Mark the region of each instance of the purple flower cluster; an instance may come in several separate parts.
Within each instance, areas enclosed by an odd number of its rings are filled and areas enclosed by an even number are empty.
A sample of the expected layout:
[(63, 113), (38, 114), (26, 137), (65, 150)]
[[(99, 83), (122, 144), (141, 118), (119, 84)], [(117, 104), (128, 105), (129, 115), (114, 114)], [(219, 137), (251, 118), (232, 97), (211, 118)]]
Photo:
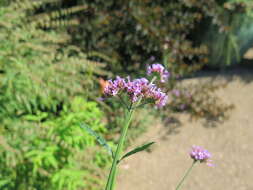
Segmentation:
[(209, 163), (211, 162), (210, 157), (211, 159), (211, 154), (206, 150), (203, 148), (199, 146), (192, 146), (192, 149), (190, 153), (191, 158), (195, 161), (206, 162), (211, 166), (213, 164)]
[(159, 74), (160, 76), (160, 81), (163, 83), (167, 81), (170, 75), (170, 73), (160, 64), (153, 64), (150, 66), (148, 66), (147, 71), (147, 75), (150, 75), (154, 72)]
[(154, 100), (155, 103), (158, 108), (163, 107), (167, 102), (168, 97), (165, 93), (161, 91), (161, 89), (156, 87), (156, 85), (152, 84), (150, 84), (148, 80), (145, 78), (136, 79), (132, 80), (128, 77), (125, 79), (118, 76), (117, 76), (115, 80), (109, 80), (107, 84), (104, 89), (104, 94), (108, 96), (115, 96), (122, 92), (126, 92), (129, 96), (131, 100), (133, 103), (138, 101), (141, 99), (149, 99)]

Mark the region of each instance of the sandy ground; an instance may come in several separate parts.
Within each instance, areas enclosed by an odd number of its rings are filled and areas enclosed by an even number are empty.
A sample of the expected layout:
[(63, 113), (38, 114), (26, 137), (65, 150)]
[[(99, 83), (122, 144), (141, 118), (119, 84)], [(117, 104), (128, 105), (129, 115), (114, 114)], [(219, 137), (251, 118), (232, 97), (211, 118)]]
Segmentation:
[[(177, 128), (177, 133), (167, 134), (171, 126), (163, 126), (159, 123), (155, 126), (150, 127), (147, 133), (143, 134), (134, 144), (139, 145), (151, 141), (156, 142), (151, 152), (142, 152), (128, 158), (120, 164), (120, 173), (116, 190), (173, 190), (184, 173), (187, 168), (191, 165), (192, 161), (189, 157), (188, 153), (192, 145), (199, 145), (204, 147), (212, 153), (215, 167), (211, 168), (204, 164), (198, 164), (184, 183), (181, 189), (192, 190), (253, 190), (253, 70), (249, 71), (245, 70), (222, 75), (211, 76), (214, 80), (221, 81), (225, 80), (229, 82), (228, 86), (224, 89), (220, 90), (219, 94), (226, 102), (235, 104), (235, 108), (230, 114), (230, 118), (225, 122), (217, 126), (212, 128), (204, 126), (202, 121), (190, 122), (188, 116), (183, 114), (179, 115), (179, 118), (182, 123), (181, 127)], [(197, 79), (191, 79), (194, 83), (204, 79), (201, 77)]]

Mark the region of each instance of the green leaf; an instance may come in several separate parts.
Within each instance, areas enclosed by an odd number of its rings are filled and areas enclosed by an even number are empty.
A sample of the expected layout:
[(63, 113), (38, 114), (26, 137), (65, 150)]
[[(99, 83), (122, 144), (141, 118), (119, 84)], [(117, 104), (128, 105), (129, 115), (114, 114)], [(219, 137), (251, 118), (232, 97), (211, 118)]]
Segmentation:
[(79, 126), (87, 132), (94, 137), (95, 137), (99, 144), (103, 146), (109, 153), (113, 158), (113, 152), (111, 148), (107, 143), (105, 139), (99, 135), (86, 124), (84, 123), (83, 123)]
[(0, 180), (0, 187), (2, 187), (11, 182), (11, 180)]
[(148, 148), (153, 144), (156, 142), (150, 142), (146, 144), (145, 144), (130, 151), (123, 156), (118, 162), (118, 163), (125, 158), (130, 156), (134, 154), (144, 150)]

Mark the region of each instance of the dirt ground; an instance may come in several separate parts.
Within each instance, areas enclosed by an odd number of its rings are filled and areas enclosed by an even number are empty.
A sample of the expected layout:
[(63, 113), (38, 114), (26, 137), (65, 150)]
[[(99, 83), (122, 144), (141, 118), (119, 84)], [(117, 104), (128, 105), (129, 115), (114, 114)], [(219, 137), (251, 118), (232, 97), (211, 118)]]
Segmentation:
[(207, 127), (200, 121), (190, 122), (188, 116), (184, 114), (179, 115), (179, 118), (182, 123), (180, 127), (176, 129), (176, 133), (167, 134), (171, 126), (163, 126), (159, 123), (155, 126), (151, 126), (148, 131), (139, 138), (135, 144), (138, 145), (152, 141), (156, 142), (151, 152), (142, 152), (128, 158), (121, 163), (119, 179), (116, 188), (118, 190), (173, 190), (186, 170), (191, 165), (192, 161), (189, 157), (188, 153), (192, 145), (197, 145), (205, 147), (212, 153), (212, 157), (215, 167), (211, 168), (204, 164), (199, 164), (193, 168), (192, 172), (183, 184), (182, 189), (189, 190), (253, 190), (253, 70), (236, 70), (238, 71), (225, 74), (212, 75), (208, 77), (200, 77), (197, 79), (188, 79), (194, 82), (198, 82), (207, 78), (217, 81), (229, 81), (228, 86), (218, 92), (225, 102), (232, 103), (235, 105), (235, 109), (231, 111), (229, 119), (223, 123), (215, 127)]

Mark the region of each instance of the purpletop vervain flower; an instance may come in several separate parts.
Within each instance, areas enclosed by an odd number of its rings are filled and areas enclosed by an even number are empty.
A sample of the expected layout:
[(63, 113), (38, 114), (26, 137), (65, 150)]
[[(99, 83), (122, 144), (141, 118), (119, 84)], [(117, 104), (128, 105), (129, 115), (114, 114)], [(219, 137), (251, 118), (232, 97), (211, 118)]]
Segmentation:
[(168, 98), (168, 96), (163, 92), (162, 92), (160, 88), (156, 87), (156, 85), (154, 84), (149, 83), (149, 81), (145, 78), (136, 79), (132, 80), (128, 77), (125, 79), (117, 76), (115, 80), (109, 80), (107, 84), (104, 89), (104, 94), (108, 96), (115, 96), (123, 92), (127, 93), (127, 94), (130, 98), (133, 104), (141, 99), (149, 99), (153, 100), (158, 108), (160, 108), (166, 105)]
[(153, 64), (150, 66), (148, 66), (147, 71), (147, 75), (151, 75), (154, 72), (159, 74), (160, 76), (160, 82), (164, 83), (165, 82), (167, 81), (170, 75), (170, 73), (160, 64)]
[(176, 190), (179, 190), (182, 185), (182, 184), (191, 171), (194, 166), (197, 162), (198, 160), (200, 163), (205, 162), (208, 164), (206, 165), (213, 166), (210, 162), (212, 160), (209, 160), (211, 156), (211, 154), (206, 150), (199, 146), (192, 146), (192, 149), (190, 153), (189, 153), (191, 158), (194, 160), (192, 164), (189, 169), (188, 169), (183, 177), (176, 187)]
[(192, 149), (190, 153), (190, 157), (195, 161), (200, 161), (201, 163), (204, 162), (208, 164), (206, 165), (213, 166), (210, 159), (211, 158), (211, 154), (206, 150), (203, 148), (199, 146), (192, 146)]

